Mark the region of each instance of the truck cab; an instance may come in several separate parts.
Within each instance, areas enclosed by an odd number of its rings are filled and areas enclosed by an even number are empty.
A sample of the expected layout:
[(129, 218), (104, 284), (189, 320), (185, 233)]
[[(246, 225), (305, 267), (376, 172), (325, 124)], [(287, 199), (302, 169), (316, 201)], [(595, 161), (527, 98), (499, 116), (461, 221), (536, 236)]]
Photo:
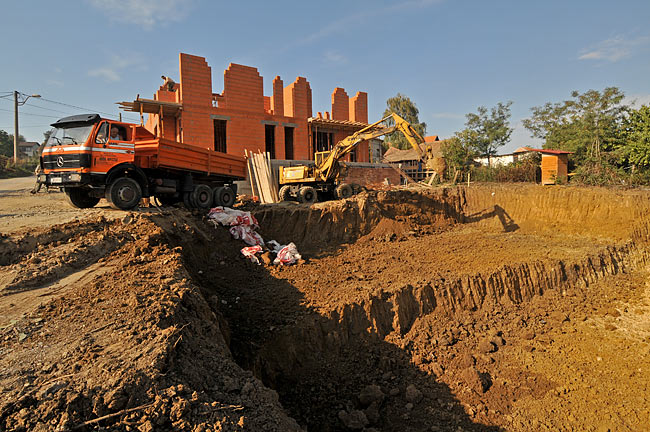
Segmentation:
[[(95, 206), (101, 198), (106, 197), (111, 201), (106, 192), (111, 183), (109, 176), (113, 176), (123, 167), (138, 171), (133, 164), (135, 157), (135, 131), (136, 125), (103, 119), (98, 114), (83, 114), (63, 118), (52, 124), (53, 128), (43, 150), (41, 161), (42, 173), (38, 181), (49, 186), (57, 186), (63, 188), (72, 205), (81, 208), (87, 208)], [(142, 195), (142, 185), (138, 183), (141, 192), (136, 191), (132, 181), (126, 183), (117, 194), (118, 208), (127, 208), (132, 205), (137, 205)]]

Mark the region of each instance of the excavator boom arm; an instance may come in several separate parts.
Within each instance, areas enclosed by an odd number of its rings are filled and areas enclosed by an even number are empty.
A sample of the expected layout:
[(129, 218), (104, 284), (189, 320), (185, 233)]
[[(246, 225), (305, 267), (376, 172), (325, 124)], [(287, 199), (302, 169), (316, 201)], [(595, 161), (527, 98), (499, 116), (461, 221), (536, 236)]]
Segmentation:
[[(421, 159), (423, 156), (419, 144), (425, 141), (409, 123), (397, 114), (393, 113), (388, 116), (360, 130), (338, 142), (327, 157), (316, 168), (324, 181), (330, 180), (336, 173), (335, 169), (339, 160), (355, 149), (357, 145), (363, 141), (368, 140), (392, 133), (397, 130), (403, 133), (407, 140), (416, 151)], [(394, 124), (390, 126), (381, 126), (379, 125), (392, 118)]]

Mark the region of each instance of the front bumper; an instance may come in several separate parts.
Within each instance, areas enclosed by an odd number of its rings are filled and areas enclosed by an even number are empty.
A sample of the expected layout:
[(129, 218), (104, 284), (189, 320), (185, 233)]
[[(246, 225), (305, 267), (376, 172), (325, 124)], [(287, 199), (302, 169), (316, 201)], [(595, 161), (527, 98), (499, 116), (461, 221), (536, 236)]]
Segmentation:
[(39, 175), (38, 182), (50, 186), (78, 186), (90, 184), (91, 180), (90, 174), (86, 173), (80, 173), (56, 172), (58, 173), (42, 174)]

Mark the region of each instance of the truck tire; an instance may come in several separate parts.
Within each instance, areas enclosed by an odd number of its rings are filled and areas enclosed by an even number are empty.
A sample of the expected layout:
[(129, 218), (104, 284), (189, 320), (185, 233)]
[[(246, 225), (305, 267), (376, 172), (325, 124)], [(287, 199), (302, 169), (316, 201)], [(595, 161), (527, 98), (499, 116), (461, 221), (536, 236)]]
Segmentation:
[(349, 184), (341, 184), (335, 189), (336, 197), (339, 199), (346, 199), (352, 196), (353, 194), (353, 189), (351, 185)]
[(279, 198), (281, 202), (286, 201), (291, 201), (292, 197), (290, 192), (291, 190), (290, 186), (287, 185), (283, 186), (279, 189)]
[(213, 194), (211, 189), (209, 186), (202, 184), (198, 185), (195, 185), (192, 194), (192, 200), (196, 207), (202, 209), (206, 209), (211, 208), (213, 200)]
[(305, 204), (311, 204), (317, 202), (317, 196), (316, 192), (314, 188), (310, 186), (304, 186), (299, 189), (298, 198), (299, 202)]
[(218, 187), (214, 189), (214, 201), (215, 205), (226, 207), (231, 207), (234, 205), (236, 198), (234, 191), (230, 187), (226, 186), (224, 187)]
[(183, 202), (184, 206), (188, 209), (192, 209), (197, 207), (194, 203), (193, 198), (193, 193), (191, 192), (184, 192), (183, 195)]
[(129, 210), (137, 207), (142, 197), (142, 191), (140, 186), (136, 180), (128, 177), (120, 177), (113, 181), (106, 190), (106, 198), (110, 205), (114, 208), (122, 210)]
[(65, 193), (68, 201), (73, 207), (80, 208), (91, 208), (95, 206), (100, 200), (100, 198), (93, 197), (89, 195), (89, 191), (78, 187), (71, 188), (65, 188)]

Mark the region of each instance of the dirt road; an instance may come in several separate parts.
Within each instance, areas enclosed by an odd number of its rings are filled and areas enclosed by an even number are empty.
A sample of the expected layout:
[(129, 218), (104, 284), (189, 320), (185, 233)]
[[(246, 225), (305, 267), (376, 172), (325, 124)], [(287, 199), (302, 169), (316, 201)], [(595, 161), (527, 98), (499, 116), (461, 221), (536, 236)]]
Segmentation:
[[(128, 213), (111, 209), (103, 199), (96, 208), (80, 210), (72, 207), (67, 201), (64, 193), (54, 188), (49, 192), (43, 187), (39, 193), (35, 194), (30, 193), (35, 181), (35, 177), (21, 177), (23, 178), (0, 179), (0, 233), (9, 233), (25, 229), (30, 229), (50, 226), (75, 220), (83, 220), (99, 216), (103, 216), (110, 219), (123, 217)], [(147, 209), (139, 209), (137, 213), (145, 213), (153, 210)]]

